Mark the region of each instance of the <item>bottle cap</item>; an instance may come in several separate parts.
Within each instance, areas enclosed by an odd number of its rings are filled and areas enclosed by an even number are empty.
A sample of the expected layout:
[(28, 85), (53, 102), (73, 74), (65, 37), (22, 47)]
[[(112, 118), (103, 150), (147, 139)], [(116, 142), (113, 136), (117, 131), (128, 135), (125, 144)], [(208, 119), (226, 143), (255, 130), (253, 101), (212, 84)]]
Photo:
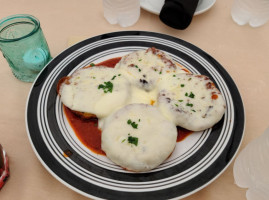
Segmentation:
[(162, 8), (159, 17), (162, 22), (171, 27), (176, 29), (180, 29), (182, 30), (187, 28), (191, 22), (195, 11), (197, 7), (198, 3), (199, 0), (165, 0), (164, 6)]

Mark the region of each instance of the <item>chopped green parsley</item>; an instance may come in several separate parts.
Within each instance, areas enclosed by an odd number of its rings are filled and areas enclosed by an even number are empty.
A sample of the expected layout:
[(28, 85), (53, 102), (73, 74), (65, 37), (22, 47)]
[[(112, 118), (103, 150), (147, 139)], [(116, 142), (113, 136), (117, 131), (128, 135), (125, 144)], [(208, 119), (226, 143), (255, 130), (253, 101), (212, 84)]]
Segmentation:
[(179, 86), (183, 87), (186, 85), (182, 84)]
[(189, 95), (190, 98), (194, 98), (196, 96), (191, 92)]
[(100, 84), (98, 87), (98, 89), (103, 89), (104, 93), (108, 93), (108, 92), (112, 93), (113, 87), (113, 83), (109, 81), (108, 82), (104, 82), (104, 84)]
[(193, 104), (189, 103), (187, 103), (186, 106), (193, 107)]
[(95, 66), (95, 64), (93, 63), (91, 63), (90, 66)]
[(141, 70), (136, 64), (135, 67), (139, 70), (137, 71), (141, 72)]
[(138, 145), (138, 138), (136, 137), (128, 136), (128, 143), (133, 144), (136, 146)]
[(127, 124), (131, 125), (134, 129), (137, 129), (138, 128), (138, 124), (133, 121), (130, 119), (128, 119)]
[(185, 96), (192, 98), (196, 97), (195, 96), (192, 92), (188, 93), (186, 91)]

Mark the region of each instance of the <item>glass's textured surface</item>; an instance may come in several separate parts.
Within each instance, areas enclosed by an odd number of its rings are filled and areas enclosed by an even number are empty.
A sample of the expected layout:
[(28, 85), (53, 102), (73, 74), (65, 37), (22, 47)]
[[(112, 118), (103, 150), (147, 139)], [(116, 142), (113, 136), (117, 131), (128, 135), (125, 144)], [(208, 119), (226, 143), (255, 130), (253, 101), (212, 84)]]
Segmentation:
[(51, 59), (49, 48), (39, 23), (38, 19), (32, 16), (28, 15), (13, 15), (0, 20), (0, 49), (12, 70), (15, 77), (22, 81), (29, 82), (33, 82), (38, 74), (43, 68)]

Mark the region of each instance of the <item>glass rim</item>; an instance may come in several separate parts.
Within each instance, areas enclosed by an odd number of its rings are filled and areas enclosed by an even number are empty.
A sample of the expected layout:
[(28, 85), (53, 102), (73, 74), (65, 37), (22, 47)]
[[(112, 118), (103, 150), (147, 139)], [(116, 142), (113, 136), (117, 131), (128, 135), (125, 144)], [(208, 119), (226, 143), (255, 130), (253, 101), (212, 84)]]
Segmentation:
[(28, 37), (32, 35), (36, 32), (37, 32), (40, 27), (40, 23), (38, 19), (35, 17), (31, 15), (27, 14), (17, 14), (15, 15), (11, 15), (4, 18), (0, 19), (0, 32), (6, 27), (11, 24), (8, 24), (6, 25), (4, 24), (15, 19), (21, 19), (23, 22), (23, 19), (29, 19), (33, 22), (35, 26), (33, 30), (27, 34), (17, 38), (11, 39), (2, 38), (0, 35), (0, 42), (12, 42), (20, 40)]

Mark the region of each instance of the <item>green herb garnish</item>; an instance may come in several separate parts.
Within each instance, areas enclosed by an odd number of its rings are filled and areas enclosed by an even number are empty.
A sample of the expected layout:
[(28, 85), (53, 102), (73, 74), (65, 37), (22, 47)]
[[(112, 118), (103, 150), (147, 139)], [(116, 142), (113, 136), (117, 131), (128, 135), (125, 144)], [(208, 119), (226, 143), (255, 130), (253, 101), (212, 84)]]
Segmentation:
[(179, 102), (183, 102), (183, 100), (178, 100)]
[(104, 93), (108, 93), (108, 92), (112, 93), (113, 87), (113, 83), (109, 81), (108, 82), (104, 82), (104, 84), (100, 84), (98, 87), (98, 89), (103, 89)]
[(187, 103), (186, 106), (193, 107), (193, 104)]
[(182, 84), (179, 86), (183, 87), (186, 85)]
[(90, 66), (95, 66), (95, 64), (93, 63), (91, 63)]
[(141, 70), (136, 64), (135, 67), (139, 70), (137, 71), (141, 72)]
[(133, 144), (136, 146), (138, 145), (138, 138), (136, 137), (128, 136), (128, 143)]
[(196, 96), (191, 92), (189, 95), (190, 98), (194, 98)]
[(114, 80), (116, 77), (116, 75), (114, 75), (111, 80)]
[(195, 96), (191, 91), (189, 95), (186, 91), (185, 96), (192, 98), (196, 97)]
[(130, 119), (127, 121), (127, 124), (131, 125), (134, 129), (137, 129), (138, 128), (138, 124), (136, 123)]

